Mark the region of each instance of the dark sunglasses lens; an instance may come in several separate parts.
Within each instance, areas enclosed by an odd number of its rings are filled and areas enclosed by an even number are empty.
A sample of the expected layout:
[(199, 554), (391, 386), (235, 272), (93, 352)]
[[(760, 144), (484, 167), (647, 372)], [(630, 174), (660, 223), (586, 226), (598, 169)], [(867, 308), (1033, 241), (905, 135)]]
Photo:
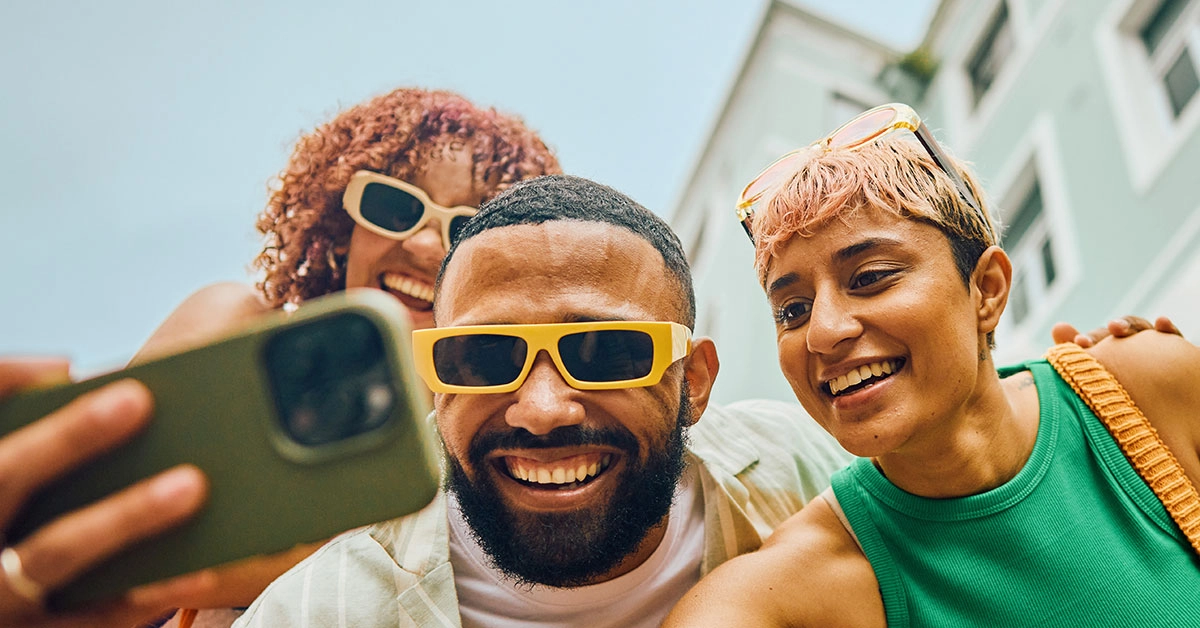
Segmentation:
[(419, 199), (405, 191), (379, 183), (368, 183), (363, 190), (360, 206), (360, 211), (364, 219), (377, 226), (386, 230), (399, 233), (412, 229), (423, 215), (425, 208)]
[(445, 384), (459, 386), (492, 386), (510, 383), (518, 377), (525, 363), (527, 346), (523, 339), (511, 336), (483, 334), (443, 338), (435, 342), (433, 349), (434, 365), (438, 378)]
[(601, 330), (567, 335), (559, 339), (558, 348), (564, 365), (570, 374), (580, 381), (595, 382), (605, 382), (635, 379), (647, 376), (652, 368), (654, 353), (654, 344), (650, 335), (644, 332), (631, 330)]
[(451, 245), (457, 240), (459, 234), (465, 226), (471, 217), (462, 215), (451, 218), (449, 225), (449, 238)]

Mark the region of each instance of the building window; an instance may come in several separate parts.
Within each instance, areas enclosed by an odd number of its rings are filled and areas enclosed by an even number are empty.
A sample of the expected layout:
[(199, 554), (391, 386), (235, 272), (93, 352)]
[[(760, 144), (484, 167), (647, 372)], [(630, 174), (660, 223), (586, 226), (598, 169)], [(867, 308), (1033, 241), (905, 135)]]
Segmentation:
[(996, 78), (1007, 57), (1012, 53), (1015, 44), (1012, 26), (1009, 16), (1007, 2), (1000, 2), (996, 11), (992, 17), (966, 67), (970, 80), (973, 103), (978, 104)]
[(1015, 211), (1003, 237), (1003, 245), (1013, 261), (1014, 276), (1009, 309), (1014, 325), (1019, 325), (1032, 313), (1039, 303), (1045, 303), (1047, 295), (1059, 275), (1052, 235), (1043, 212), (1044, 207), (1040, 184), (1035, 178)]
[(1173, 118), (1178, 118), (1200, 89), (1200, 78), (1197, 71), (1200, 61), (1200, 21), (1197, 17), (1200, 0), (1164, 0), (1150, 15), (1140, 29), (1139, 35), (1149, 60), (1150, 71), (1161, 88), (1166, 105)]

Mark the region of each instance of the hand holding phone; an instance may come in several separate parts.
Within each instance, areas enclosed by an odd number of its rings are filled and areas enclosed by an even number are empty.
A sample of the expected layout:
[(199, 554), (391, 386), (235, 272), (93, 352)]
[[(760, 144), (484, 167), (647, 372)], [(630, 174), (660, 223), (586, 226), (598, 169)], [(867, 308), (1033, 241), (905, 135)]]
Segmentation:
[[(92, 608), (69, 615), (47, 613), (40, 603), (39, 592), (60, 587), (113, 552), (176, 524), (197, 511), (203, 502), (207, 483), (195, 467), (180, 467), (139, 483), (111, 496), (59, 517), (20, 542), (8, 541), (7, 549), (18, 557), (19, 569), (11, 565), (0, 576), (0, 626), (36, 627), (74, 625), (102, 628), (125, 628), (161, 612), (165, 599), (196, 594), (196, 581), (179, 581), (159, 587), (159, 597), (148, 596)], [(129, 439), (148, 423), (153, 402), (146, 387), (128, 381), (113, 384), (82, 397), (17, 431), (0, 438), (0, 478), (4, 478), (0, 499), (0, 530), (4, 530), (31, 493), (60, 475)], [(66, 360), (0, 358), (0, 400), (20, 389), (45, 383), (47, 379), (65, 382), (69, 369)], [(27, 586), (18, 590), (13, 577)]]
[(232, 337), (202, 347), (75, 384), (19, 395), (0, 404), (0, 434), (30, 423), (80, 395), (118, 379), (134, 378), (149, 388), (155, 399), (154, 420), (126, 445), (48, 485), (21, 509), (6, 531), (11, 543), (36, 533), (52, 520), (160, 471), (185, 463), (200, 468), (209, 479), (208, 504), (196, 518), (173, 530), (143, 542), (101, 564), (51, 594), (52, 604), (68, 607), (118, 594), (129, 587), (249, 556), (274, 553), (362, 525), (407, 514), (427, 505), (437, 490), (436, 448), (427, 421), (427, 395), (411, 369), (407, 318), (400, 305), (383, 293), (356, 291), (314, 299), (288, 316), (281, 312)]

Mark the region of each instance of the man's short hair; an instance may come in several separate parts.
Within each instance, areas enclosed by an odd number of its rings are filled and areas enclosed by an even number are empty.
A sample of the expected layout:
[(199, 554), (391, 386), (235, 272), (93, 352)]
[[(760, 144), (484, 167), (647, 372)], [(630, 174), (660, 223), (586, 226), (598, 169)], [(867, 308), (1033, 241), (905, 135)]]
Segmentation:
[(471, 238), (491, 229), (519, 225), (535, 225), (555, 221), (574, 221), (610, 224), (627, 230), (648, 242), (660, 253), (667, 269), (676, 282), (680, 291), (681, 323), (693, 328), (695, 317), (695, 299), (689, 264), (680, 241), (664, 220), (629, 197), (612, 188), (585, 178), (566, 175), (547, 175), (517, 183), (481, 206), (479, 212), (460, 231), (443, 260), (434, 289), (439, 293), (444, 272), (459, 246)]

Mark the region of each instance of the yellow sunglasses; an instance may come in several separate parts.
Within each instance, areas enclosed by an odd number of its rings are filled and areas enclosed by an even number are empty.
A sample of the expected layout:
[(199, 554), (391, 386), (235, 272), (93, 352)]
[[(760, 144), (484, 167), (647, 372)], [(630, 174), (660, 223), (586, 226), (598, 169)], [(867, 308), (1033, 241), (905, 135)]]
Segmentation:
[(582, 390), (603, 390), (652, 386), (658, 383), (669, 366), (691, 352), (691, 332), (686, 326), (673, 322), (649, 321), (599, 321), (574, 323), (488, 325), (432, 328), (413, 332), (413, 348), (416, 370), (432, 391), (438, 393), (483, 394), (512, 392), (520, 388), (528, 375), (539, 352), (546, 351), (569, 386)]
[(910, 131), (940, 169), (948, 175), (965, 201), (983, 218), (984, 224), (990, 225), (977, 198), (916, 112), (909, 106), (899, 103), (890, 103), (873, 108), (858, 115), (839, 127), (827, 136), (807, 146), (787, 153), (768, 166), (746, 185), (739, 197), (736, 208), (736, 215), (750, 239), (754, 240), (752, 226), (755, 207), (765, 194), (789, 178), (816, 152), (826, 152), (834, 150), (854, 150), (895, 131)]
[(405, 240), (423, 228), (432, 217), (440, 220), (444, 248), (448, 250), (453, 239), (469, 219), (477, 213), (478, 208), (466, 206), (446, 207), (433, 202), (425, 191), (416, 185), (375, 172), (362, 170), (353, 175), (343, 195), (343, 207), (359, 225), (376, 234), (395, 240)]

